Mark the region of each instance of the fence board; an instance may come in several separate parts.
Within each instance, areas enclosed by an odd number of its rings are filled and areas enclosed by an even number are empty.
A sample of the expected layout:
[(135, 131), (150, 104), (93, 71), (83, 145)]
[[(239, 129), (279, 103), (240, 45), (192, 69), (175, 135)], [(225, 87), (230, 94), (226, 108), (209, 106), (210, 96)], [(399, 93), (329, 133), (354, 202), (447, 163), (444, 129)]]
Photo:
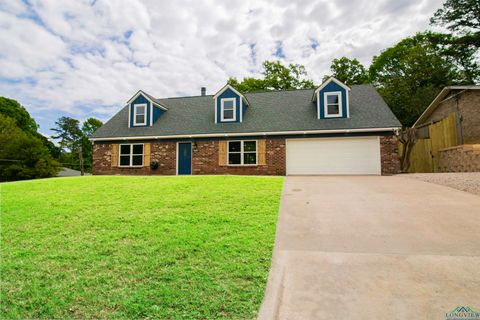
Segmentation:
[(429, 139), (418, 139), (411, 152), (410, 157), (410, 165), (409, 172), (438, 172), (438, 158), (439, 150), (458, 145), (457, 137), (456, 116), (454, 112), (447, 117), (440, 121), (430, 125), (429, 128)]
[(433, 172), (438, 172), (438, 154), (439, 150), (457, 145), (457, 139), (456, 118), (455, 113), (449, 114), (449, 116), (442, 120), (429, 126), (429, 130), (431, 145), (431, 152), (433, 159)]
[(433, 168), (432, 158), (431, 153), (431, 144), (430, 139), (418, 139), (411, 151), (410, 158), (410, 165), (409, 172), (432, 172)]

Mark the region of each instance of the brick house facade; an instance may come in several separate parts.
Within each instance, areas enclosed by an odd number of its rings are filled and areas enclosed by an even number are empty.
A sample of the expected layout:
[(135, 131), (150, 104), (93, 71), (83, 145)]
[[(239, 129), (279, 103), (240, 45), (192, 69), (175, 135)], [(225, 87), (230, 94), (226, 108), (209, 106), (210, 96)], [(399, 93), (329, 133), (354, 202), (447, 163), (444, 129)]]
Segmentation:
[(206, 175), (210, 174), (241, 175), (304, 175), (359, 174), (376, 175), (398, 173), (399, 163), (395, 133), (402, 126), (372, 85), (358, 85), (348, 86), (331, 76), (315, 89), (309, 89), (243, 93), (226, 83), (215, 95), (207, 95), (158, 99), (139, 90), (120, 111), (94, 133), (91, 139), (94, 143), (93, 158), (93, 174), (174, 175)]
[[(219, 160), (219, 140), (198, 140), (193, 143), (192, 152), (192, 174), (197, 175), (212, 175), (216, 174), (223, 175), (286, 175), (286, 140), (283, 138), (273, 138), (269, 139), (265, 139), (265, 165), (241, 166), (220, 165)], [(177, 147), (177, 143), (170, 141), (158, 141), (150, 143), (150, 159), (158, 161), (158, 169), (151, 169), (149, 163), (145, 163), (143, 167), (121, 167), (117, 165), (112, 165), (112, 145), (115, 143), (102, 143), (96, 142), (93, 147), (93, 174), (100, 175), (176, 175)], [(380, 136), (381, 170), (383, 175), (399, 173), (400, 165), (398, 155), (398, 145), (396, 136)]]

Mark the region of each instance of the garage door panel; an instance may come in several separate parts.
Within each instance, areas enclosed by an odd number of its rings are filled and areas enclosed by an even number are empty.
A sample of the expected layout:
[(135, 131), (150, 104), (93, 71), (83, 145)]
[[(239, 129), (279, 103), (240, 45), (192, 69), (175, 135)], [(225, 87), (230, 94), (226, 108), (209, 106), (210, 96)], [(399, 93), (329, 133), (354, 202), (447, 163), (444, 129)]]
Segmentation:
[(380, 148), (379, 137), (364, 137), (356, 138), (330, 138), (308, 139), (291, 139), (287, 140), (287, 175), (328, 174), (380, 174), (381, 170), (380, 157)]

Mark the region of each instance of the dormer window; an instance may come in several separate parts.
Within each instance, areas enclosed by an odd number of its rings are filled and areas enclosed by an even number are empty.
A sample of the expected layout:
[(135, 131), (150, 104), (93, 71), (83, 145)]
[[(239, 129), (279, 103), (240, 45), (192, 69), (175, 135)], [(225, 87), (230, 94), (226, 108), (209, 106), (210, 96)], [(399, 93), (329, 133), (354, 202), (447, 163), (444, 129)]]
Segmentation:
[(322, 83), (314, 92), (312, 99), (316, 106), (318, 119), (335, 118), (349, 118), (349, 93), (351, 89), (343, 83), (333, 77), (330, 78)]
[(236, 99), (234, 98), (225, 98), (221, 99), (221, 121), (236, 121)]
[(249, 104), (245, 96), (232, 87), (228, 83), (213, 96), (214, 102), (214, 119), (215, 123), (241, 123), (243, 120), (244, 114), (246, 111)]
[(146, 125), (146, 114), (147, 104), (135, 104), (134, 107), (134, 126), (141, 125)]
[(325, 108), (324, 113), (326, 118), (331, 117), (342, 117), (342, 93), (340, 92), (326, 92), (324, 95), (324, 100), (325, 98), (324, 105)]
[(140, 90), (127, 102), (128, 110), (128, 128), (141, 127), (151, 127), (168, 109), (158, 100)]

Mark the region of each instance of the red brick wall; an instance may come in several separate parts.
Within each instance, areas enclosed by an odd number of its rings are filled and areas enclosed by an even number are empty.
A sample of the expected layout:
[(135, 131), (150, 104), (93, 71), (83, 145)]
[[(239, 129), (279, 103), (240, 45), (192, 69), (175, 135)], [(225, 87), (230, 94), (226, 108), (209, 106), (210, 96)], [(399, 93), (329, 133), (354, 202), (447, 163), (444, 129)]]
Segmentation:
[(381, 136), (380, 139), (381, 164), (382, 175), (395, 174), (400, 173), (400, 161), (398, 153), (398, 140), (396, 136)]
[(219, 146), (218, 141), (197, 141), (196, 145), (193, 149), (192, 164), (193, 174), (222, 174), (245, 175), (286, 175), (286, 165), (285, 139), (266, 139), (266, 165), (248, 166), (219, 166)]
[[(285, 175), (285, 139), (268, 139), (266, 142), (266, 165), (250, 166), (219, 166), (219, 157), (218, 153), (219, 147), (218, 141), (198, 141), (193, 145), (192, 160), (192, 174), (224, 174), (247, 175)], [(150, 174), (167, 175), (176, 175), (176, 142), (153, 142), (151, 145), (151, 160), (156, 160), (160, 163), (158, 169), (153, 170), (148, 166), (140, 168), (124, 168), (111, 166), (111, 144), (94, 144), (93, 167), (93, 174), (100, 175), (113, 175), (117, 174), (128, 175), (146, 175)]]
[[(197, 141), (193, 144), (192, 161), (192, 174), (196, 175), (209, 174), (256, 175), (286, 175), (286, 148), (285, 139), (266, 139), (266, 165), (248, 166), (219, 166), (219, 145), (218, 141)], [(140, 168), (129, 168), (111, 167), (111, 144), (94, 144), (93, 167), (93, 173), (97, 175), (113, 175), (117, 174), (128, 175), (146, 175), (150, 174), (161, 175), (176, 175), (176, 142), (151, 142), (151, 160), (156, 160), (160, 163), (158, 169), (153, 170), (148, 166)], [(382, 170), (382, 174), (394, 174), (400, 171), (397, 140), (396, 136), (386, 136), (380, 138)]]
[(93, 174), (100, 175), (114, 175), (118, 174), (125, 175), (146, 175), (150, 174), (167, 175), (176, 175), (176, 142), (157, 142), (155, 143), (151, 143), (151, 160), (157, 160), (159, 163), (159, 167), (155, 170), (150, 169), (149, 164), (143, 167), (139, 168), (111, 167), (111, 144), (94, 144), (93, 149)]

